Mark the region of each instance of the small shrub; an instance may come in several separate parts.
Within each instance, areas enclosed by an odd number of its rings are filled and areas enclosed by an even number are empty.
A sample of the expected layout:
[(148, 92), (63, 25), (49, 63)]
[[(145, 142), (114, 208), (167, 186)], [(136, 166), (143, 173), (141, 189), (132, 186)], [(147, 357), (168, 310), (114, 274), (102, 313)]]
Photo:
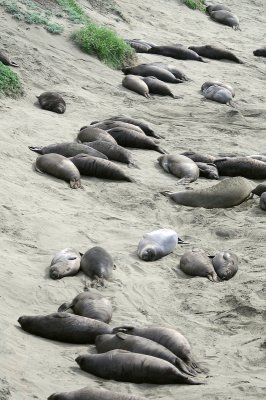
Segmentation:
[(55, 34), (59, 34), (63, 32), (64, 30), (64, 26), (56, 23), (48, 23), (46, 27), (46, 30), (51, 33)]
[(39, 14), (34, 12), (27, 12), (25, 16), (25, 22), (29, 24), (46, 25), (48, 24), (47, 18), (46, 18)]
[(85, 13), (75, 0), (57, 0), (57, 2), (63, 9), (68, 15), (70, 20), (73, 22), (78, 23), (83, 23), (87, 22), (88, 18), (87, 18)]
[(184, 4), (188, 6), (190, 8), (195, 10), (196, 9), (201, 10), (199, 11), (205, 12), (206, 10), (205, 0), (183, 0)]
[(20, 80), (17, 74), (11, 70), (11, 69), (0, 62), (0, 94), (3, 95), (13, 97), (17, 97), (22, 95), (22, 88)]
[(92, 22), (89, 22), (85, 27), (73, 33), (71, 37), (77, 44), (80, 48), (89, 54), (95, 54), (102, 61), (111, 67), (118, 69), (120, 69), (123, 65), (132, 63), (135, 55), (134, 50), (130, 46), (126, 44), (124, 40), (117, 36), (114, 32), (107, 28), (99, 26)]

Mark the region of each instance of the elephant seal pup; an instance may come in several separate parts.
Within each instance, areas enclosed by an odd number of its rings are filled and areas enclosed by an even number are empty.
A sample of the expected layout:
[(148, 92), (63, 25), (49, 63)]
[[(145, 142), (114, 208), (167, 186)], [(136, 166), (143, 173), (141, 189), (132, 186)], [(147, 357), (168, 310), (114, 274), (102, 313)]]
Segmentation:
[(110, 119), (117, 121), (122, 121), (140, 127), (145, 134), (145, 135), (157, 138), (160, 138), (160, 136), (156, 135), (154, 131), (147, 122), (142, 119), (138, 119), (125, 115), (121, 114), (123, 115), (120, 115), (109, 118)]
[(140, 65), (133, 67), (127, 67), (122, 69), (122, 72), (126, 75), (130, 74), (145, 77), (150, 77), (152, 76), (164, 82), (173, 83), (182, 83), (182, 81), (178, 79), (169, 71), (158, 66), (150, 64), (140, 64)]
[(148, 355), (162, 359), (169, 362), (174, 365), (181, 371), (189, 375), (195, 376), (197, 372), (188, 367), (183, 360), (182, 360), (165, 347), (149, 339), (140, 336), (128, 335), (122, 332), (118, 332), (115, 334), (109, 334), (99, 335), (96, 339), (95, 343), (98, 353), (105, 353), (116, 349), (129, 351), (133, 353), (143, 354)]
[(122, 83), (122, 85), (126, 88), (139, 94), (149, 99), (150, 97), (149, 93), (149, 89), (145, 82), (140, 79), (139, 76), (133, 75), (127, 75), (123, 78)]
[(226, 59), (243, 65), (243, 61), (242, 61), (236, 56), (231, 52), (211, 45), (206, 45), (204, 46), (190, 46), (189, 49), (194, 51), (199, 55), (206, 58), (218, 60)]
[(104, 322), (108, 324), (111, 320), (112, 316), (112, 305), (109, 299), (105, 298), (101, 294), (89, 291), (85, 291), (87, 292), (81, 293), (74, 298), (72, 302), (63, 304), (59, 307), (58, 312), (68, 312), (69, 310), (74, 312), (74, 314)]
[(174, 65), (160, 62), (155, 62), (147, 65), (150, 65), (157, 66), (166, 70), (172, 73), (177, 79), (182, 81), (182, 82), (191, 80), (186, 76), (186, 75), (177, 68)]
[(205, 98), (214, 101), (224, 104), (230, 105), (233, 107), (232, 101), (233, 97), (231, 91), (223, 87), (217, 85), (213, 85), (211, 86), (210, 86), (202, 92)]
[(70, 248), (65, 248), (65, 249), (58, 251), (53, 258), (50, 265), (50, 277), (53, 279), (60, 279), (67, 276), (73, 276), (77, 274), (80, 268), (80, 264), (81, 258), (80, 253), (74, 249)]
[(266, 192), (266, 182), (264, 182), (260, 184), (255, 187), (255, 189), (253, 189), (251, 193), (252, 193), (252, 198), (254, 194), (260, 197), (262, 194), (262, 193)]
[(181, 154), (189, 158), (195, 162), (209, 163), (213, 163), (216, 158), (217, 157), (215, 157), (211, 155), (204, 155), (200, 153), (197, 153), (192, 151), (188, 151)]
[(184, 243), (183, 240), (179, 239), (177, 234), (174, 230), (170, 229), (158, 229), (160, 230), (153, 231), (149, 233), (144, 234), (138, 245), (138, 250), (137, 250), (139, 258), (144, 261), (154, 261), (159, 259), (173, 252), (178, 242), (179, 243)]
[(211, 260), (207, 254), (202, 249), (196, 248), (191, 249), (193, 250), (188, 251), (181, 257), (180, 262), (180, 268), (184, 273), (188, 275), (193, 276), (207, 277), (210, 281), (217, 282), (217, 276), (215, 271)]
[(217, 159), (213, 162), (217, 167), (218, 171), (221, 176), (241, 176), (250, 179), (266, 179), (266, 163), (252, 158), (244, 157), (223, 157), (225, 158)]
[(153, 94), (157, 94), (163, 96), (169, 96), (175, 99), (182, 98), (179, 96), (175, 96), (170, 89), (168, 85), (164, 82), (160, 80), (155, 77), (151, 76), (147, 77), (141, 77), (141, 78), (147, 85), (149, 89), (149, 92)]
[(85, 154), (79, 154), (70, 158), (70, 159), (77, 168), (81, 175), (91, 176), (106, 179), (127, 181), (130, 182), (134, 182), (134, 180), (125, 174), (123, 170), (119, 168), (116, 164), (108, 160), (105, 160), (98, 158)]
[(117, 143), (118, 144), (123, 147), (127, 147), (145, 149), (154, 150), (162, 154), (165, 154), (165, 151), (153, 141), (153, 139), (147, 136), (135, 131), (130, 130), (123, 128), (113, 128), (107, 131), (116, 141)]
[(75, 391), (69, 392), (55, 393), (49, 396), (48, 400), (145, 400), (144, 398), (131, 395), (124, 394), (102, 389), (94, 389), (88, 386), (81, 389)]
[(163, 155), (158, 158), (159, 165), (167, 172), (179, 178), (178, 184), (186, 184), (197, 180), (199, 176), (199, 169), (197, 165), (194, 161), (187, 157), (182, 155)]
[(229, 251), (222, 251), (218, 253), (212, 258), (212, 263), (215, 271), (218, 276), (221, 280), (228, 280), (230, 279), (237, 273), (238, 269), (238, 259), (237, 255)]
[(266, 57), (266, 47), (258, 49), (257, 49), (253, 51), (253, 54), (258, 57)]
[(73, 189), (77, 189), (81, 187), (80, 174), (77, 168), (70, 159), (66, 158), (61, 155), (53, 153), (45, 154), (38, 157), (36, 161), (35, 167), (38, 172), (42, 173), (46, 173), (56, 177), (56, 178), (64, 180), (70, 183), (70, 187)]
[(110, 254), (103, 248), (99, 246), (96, 246), (88, 250), (84, 253), (81, 259), (81, 268), (83, 272), (93, 280), (95, 280), (102, 285), (104, 284), (104, 280), (107, 279), (107, 280), (111, 278), (114, 267), (114, 263), (112, 258)]
[(261, 209), (265, 211), (266, 211), (266, 192), (263, 192), (260, 197), (260, 202), (259, 204)]
[(21, 316), (18, 321), (22, 329), (29, 333), (49, 339), (68, 343), (79, 344), (93, 344), (98, 335), (108, 333), (112, 333), (112, 328), (103, 322), (73, 314), (62, 312), (60, 313), (55, 313), (43, 316), (42, 315), (32, 316)]
[(19, 65), (14, 62), (15, 61), (10, 60), (8, 56), (5, 53), (1, 52), (0, 53), (0, 63), (1, 61), (4, 65), (8, 66), (19, 67)]
[(158, 46), (150, 48), (147, 53), (156, 54), (177, 59), (186, 60), (191, 60), (203, 62), (207, 62), (201, 58), (197, 53), (193, 51), (188, 49), (181, 45), (174, 45), (172, 46)]
[(232, 86), (228, 84), (224, 84), (218, 81), (207, 81), (202, 84), (201, 89), (202, 92), (207, 89), (211, 86), (217, 86), (228, 89), (231, 93), (234, 98), (235, 94), (235, 91)]
[(179, 383), (192, 384), (201, 384), (201, 382), (189, 377), (178, 370), (175, 366), (164, 360), (147, 355), (134, 353), (123, 350), (113, 350), (106, 353), (98, 354), (89, 354), (78, 356), (75, 361), (76, 361), (82, 370), (102, 378), (125, 382), (144, 383), (169, 384)]
[(92, 126), (95, 127), (102, 129), (106, 131), (113, 128), (120, 127), (138, 131), (140, 133), (145, 134), (141, 128), (135, 125), (121, 121), (111, 120), (104, 120), (104, 121), (96, 123), (93, 123)]
[(230, 208), (238, 205), (248, 199), (253, 188), (251, 183), (246, 179), (240, 176), (232, 178), (227, 178), (216, 184), (210, 187), (197, 190), (186, 191), (173, 193), (174, 192), (163, 192), (162, 194), (168, 196), (178, 204), (193, 207), (202, 207), (211, 209), (214, 208)]
[(241, 30), (239, 24), (239, 20), (237, 16), (226, 10), (218, 10), (210, 13), (210, 17), (217, 22), (231, 27), (236, 30)]
[[(133, 156), (130, 152), (117, 144), (99, 140), (100, 141), (88, 142), (89, 147), (94, 149), (103, 154), (109, 159), (115, 161), (119, 161), (119, 162), (127, 164), (131, 166), (136, 166)], [(86, 144), (86, 142), (83, 143)]]
[(45, 154), (54, 153), (63, 155), (65, 157), (70, 157), (83, 153), (87, 154), (91, 156), (106, 159), (108, 159), (108, 157), (99, 151), (93, 148), (86, 145), (80, 143), (70, 142), (65, 142), (67, 143), (50, 144), (52, 145), (44, 146), (29, 146), (29, 149), (39, 154)]
[(216, 165), (212, 163), (208, 163), (196, 162), (197, 165), (199, 169), (199, 173), (200, 177), (203, 177), (209, 179), (219, 179), (219, 174)]
[(106, 142), (116, 143), (115, 139), (111, 136), (110, 137), (109, 133), (104, 130), (90, 126), (88, 127), (83, 128), (85, 129), (81, 129), (77, 136), (77, 141), (80, 142), (92, 142), (97, 140), (108, 141)]
[(66, 108), (66, 104), (64, 100), (60, 94), (56, 92), (45, 92), (38, 96), (37, 97), (40, 105), (42, 109), (43, 109), (61, 114), (65, 113)]

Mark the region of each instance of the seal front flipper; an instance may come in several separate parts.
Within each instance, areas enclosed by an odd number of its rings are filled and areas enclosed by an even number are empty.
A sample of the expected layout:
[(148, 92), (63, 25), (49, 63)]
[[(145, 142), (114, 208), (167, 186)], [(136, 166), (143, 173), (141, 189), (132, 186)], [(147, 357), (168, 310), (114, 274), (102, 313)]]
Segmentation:
[(42, 147), (41, 146), (37, 147), (32, 146), (28, 146), (28, 147), (30, 150), (35, 152), (39, 154), (42, 154)]

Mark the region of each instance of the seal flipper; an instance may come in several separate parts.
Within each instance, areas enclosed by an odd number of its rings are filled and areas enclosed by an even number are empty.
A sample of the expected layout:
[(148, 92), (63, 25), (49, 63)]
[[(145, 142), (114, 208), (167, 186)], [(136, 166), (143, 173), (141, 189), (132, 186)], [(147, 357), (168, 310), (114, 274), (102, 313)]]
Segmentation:
[(116, 337), (117, 337), (122, 340), (126, 340), (127, 337), (125, 333), (123, 332), (118, 332), (116, 333)]
[(127, 333), (129, 330), (129, 332), (133, 330), (134, 328), (134, 326), (130, 326), (124, 325), (122, 326), (121, 326), (113, 328), (113, 333), (121, 332), (123, 333)]
[(43, 154), (42, 151), (43, 147), (39, 146), (40, 147), (35, 146), (37, 147), (33, 146), (28, 146), (28, 147), (30, 150), (35, 152), (39, 154)]
[[(73, 302), (69, 303), (64, 303), (58, 308), (57, 312), (68, 312), (73, 313), (72, 307), (73, 306)], [(71, 309), (72, 311), (67, 311)]]
[(178, 237), (178, 242), (176, 243), (181, 244), (191, 244), (189, 242), (185, 242), (185, 241)]
[(20, 66), (13, 61), (10, 61), (10, 64), (9, 65), (14, 67), (18, 67)]

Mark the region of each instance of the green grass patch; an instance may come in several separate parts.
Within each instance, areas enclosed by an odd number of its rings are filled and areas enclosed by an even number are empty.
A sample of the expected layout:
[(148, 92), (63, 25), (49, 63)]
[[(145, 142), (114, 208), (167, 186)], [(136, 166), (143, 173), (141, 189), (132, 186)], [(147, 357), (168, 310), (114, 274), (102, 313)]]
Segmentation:
[(57, 0), (57, 3), (62, 7), (63, 11), (67, 13), (70, 20), (76, 23), (86, 23), (88, 19), (84, 11), (83, 10), (75, 0)]
[(99, 26), (92, 22), (88, 22), (86, 26), (75, 32), (71, 36), (75, 43), (84, 51), (89, 54), (94, 54), (103, 62), (109, 66), (116, 69), (121, 69), (125, 65), (130, 65), (134, 61), (135, 53), (131, 47), (125, 43), (125, 41), (118, 36), (111, 30), (107, 28)]
[(0, 95), (15, 97), (21, 96), (23, 94), (22, 87), (20, 80), (17, 74), (11, 70), (11, 69), (0, 62)]
[(183, 0), (184, 4), (188, 6), (190, 8), (194, 10), (197, 9), (203, 12), (207, 11), (206, 10), (205, 0)]

